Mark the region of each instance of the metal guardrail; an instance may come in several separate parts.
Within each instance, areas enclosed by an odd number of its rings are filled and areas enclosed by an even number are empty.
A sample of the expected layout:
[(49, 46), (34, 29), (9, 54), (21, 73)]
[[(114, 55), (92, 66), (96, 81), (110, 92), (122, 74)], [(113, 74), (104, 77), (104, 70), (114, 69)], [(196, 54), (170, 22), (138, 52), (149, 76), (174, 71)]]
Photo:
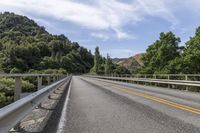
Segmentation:
[(37, 106), (46, 98), (50, 95), (52, 91), (53, 91), (59, 87), (65, 82), (68, 80), (69, 83), (71, 76), (68, 77), (63, 79), (62, 79), (46, 87), (23, 98), (19, 100), (0, 109), (0, 133), (4, 133), (8, 131), (13, 127), (29, 113)]
[(44, 76), (60, 76), (63, 74), (27, 74), (29, 73), (21, 74), (22, 73), (16, 74), (10, 74), (4, 73), (0, 73), (0, 77), (29, 77), (27, 76), (31, 77), (29, 76), (33, 77)]
[(11, 78), (15, 78), (15, 82), (14, 97), (14, 101), (16, 101), (20, 99), (20, 97), (22, 89), (22, 79), (20, 78), (27, 77), (36, 77), (37, 79), (37, 90), (40, 90), (42, 87), (42, 82), (43, 78), (47, 78), (47, 82), (49, 82), (46, 84), (50, 85), (52, 81), (53, 82), (54, 82), (58, 80), (67, 76), (69, 75), (67, 74), (68, 75), (56, 74), (7, 74), (1, 73), (0, 76), (1, 77)]
[(195, 87), (200, 87), (200, 81), (194, 81), (182, 80), (178, 80), (162, 79), (158, 79), (146, 78), (142, 78), (126, 77), (115, 77), (111, 76), (113, 77), (107, 76), (102, 76), (86, 75), (89, 77), (95, 78), (106, 79), (111, 80), (126, 81), (133, 81), (140, 82), (155, 83), (163, 84), (174, 85), (190, 86)]
[(164, 78), (165, 79), (177, 78), (181, 78), (185, 80), (188, 80), (193, 77), (193, 78), (195, 77), (199, 77), (200, 79), (200, 74), (104, 74), (102, 75), (98, 75), (101, 76), (118, 77), (126, 77), (141, 78), (152, 78), (156, 79), (160, 77)]

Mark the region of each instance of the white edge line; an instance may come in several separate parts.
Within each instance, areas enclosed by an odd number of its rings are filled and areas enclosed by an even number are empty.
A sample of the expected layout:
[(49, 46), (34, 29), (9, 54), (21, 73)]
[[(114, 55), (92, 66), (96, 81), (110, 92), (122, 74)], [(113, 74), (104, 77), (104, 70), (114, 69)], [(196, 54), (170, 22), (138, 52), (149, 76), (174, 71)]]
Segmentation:
[(66, 122), (67, 112), (67, 108), (69, 100), (69, 98), (71, 90), (72, 78), (71, 81), (68, 90), (69, 88), (67, 96), (65, 100), (63, 108), (61, 114), (60, 120), (58, 125), (57, 132), (55, 133), (63, 133), (64, 131), (65, 124)]

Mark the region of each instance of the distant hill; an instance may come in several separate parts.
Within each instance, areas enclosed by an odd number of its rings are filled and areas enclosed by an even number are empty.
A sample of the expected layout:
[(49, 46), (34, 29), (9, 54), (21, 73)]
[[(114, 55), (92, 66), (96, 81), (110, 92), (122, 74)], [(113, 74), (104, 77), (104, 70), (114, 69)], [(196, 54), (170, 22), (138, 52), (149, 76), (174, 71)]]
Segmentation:
[(112, 61), (117, 64), (120, 62), (125, 60), (129, 58), (113, 58)]
[[(69, 40), (66, 36), (62, 35), (53, 35), (47, 32), (43, 26), (39, 26), (37, 23), (25, 16), (17, 15), (13, 13), (6, 12), (4, 13), (0, 13), (0, 72), (13, 73), (19, 72), (22, 73), (36, 71), (40, 71), (42, 72), (49, 69), (52, 70), (61, 70), (67, 73), (85, 73), (89, 71), (93, 65), (93, 56), (90, 51), (85, 48), (80, 46), (77, 42), (73, 42)], [(69, 29), (65, 29), (66, 31)]]
[(141, 67), (143, 64), (143, 63), (141, 59), (141, 57), (142, 57), (144, 53), (139, 53), (141, 54), (137, 54), (132, 57), (140, 64)]
[(143, 54), (144, 53), (139, 53), (141, 54), (137, 54), (128, 58), (115, 58), (114, 57), (113, 62), (117, 64), (125, 67), (132, 72), (134, 72), (143, 65), (143, 63), (141, 59), (141, 58)]

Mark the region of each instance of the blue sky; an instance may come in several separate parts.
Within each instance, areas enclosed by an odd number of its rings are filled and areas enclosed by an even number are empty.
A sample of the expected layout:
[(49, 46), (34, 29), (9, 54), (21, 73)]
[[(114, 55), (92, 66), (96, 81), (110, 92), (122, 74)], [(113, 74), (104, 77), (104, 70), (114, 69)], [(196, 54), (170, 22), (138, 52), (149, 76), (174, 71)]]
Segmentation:
[(145, 52), (146, 48), (155, 41), (159, 37), (159, 33), (162, 32), (172, 31), (182, 40), (181, 45), (183, 45), (190, 37), (194, 35), (195, 30), (200, 24), (200, 0), (83, 0), (19, 0), (0, 0), (0, 12), (8, 11), (27, 16), (36, 21), (40, 25), (45, 27), (47, 31), (53, 34), (65, 34), (70, 40), (79, 42), (79, 44), (94, 51), (95, 47), (99, 45), (101, 54), (105, 56), (108, 53), (112, 57), (128, 57), (138, 53)]

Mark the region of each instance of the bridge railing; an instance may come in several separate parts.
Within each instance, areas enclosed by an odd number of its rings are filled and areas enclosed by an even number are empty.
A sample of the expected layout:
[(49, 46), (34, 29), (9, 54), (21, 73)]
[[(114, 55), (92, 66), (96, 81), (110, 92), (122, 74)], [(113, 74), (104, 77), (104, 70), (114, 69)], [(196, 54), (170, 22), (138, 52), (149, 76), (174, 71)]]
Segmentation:
[[(11, 128), (15, 126), (21, 120), (36, 107), (45, 99), (49, 96), (52, 92), (53, 91), (58, 88), (63, 84), (70, 81), (71, 76), (65, 75), (60, 75), (42, 74), (1, 74), (0, 77), (15, 77), (15, 102), (8, 105), (0, 109), (0, 133), (8, 132)], [(26, 76), (37, 77), (38, 81), (38, 91), (35, 92), (25, 97), (20, 99), (21, 87), (21, 78)], [(49, 83), (48, 81), (49, 85), (41, 89), (42, 81), (42, 77), (53, 77), (53, 81), (52, 85), (50, 80)]]
[[(198, 88), (198, 92), (200, 89), (199, 90), (200, 84), (200, 75), (196, 74), (159, 74), (155, 75), (147, 74), (127, 75), (129, 74), (123, 75), (116, 75), (112, 74), (114, 75), (87, 75), (87, 76), (95, 78), (111, 80), (120, 81), (128, 82), (132, 83), (132, 82), (140, 84), (140, 83), (146, 85), (152, 85), (159, 86), (160, 84), (163, 85), (167, 85), (169, 89), (170, 88), (175, 88), (174, 86), (184, 86), (187, 91), (190, 88), (188, 87)], [(182, 89), (184, 87), (180, 88)]]
[(33, 77), (37, 78), (37, 90), (40, 90), (43, 86), (43, 80), (45, 77), (48, 83), (46, 84), (49, 85), (54, 82), (58, 81), (58, 80), (63, 78), (69, 75), (67, 74), (68, 75), (58, 74), (0, 74), (0, 77), (3, 78), (3, 77), (8, 78), (14, 78), (15, 80), (14, 95), (14, 101), (16, 101), (20, 99), (22, 90), (22, 78), (27, 77)]
[(141, 78), (156, 79), (170, 79), (174, 80), (178, 79), (183, 80), (192, 80), (192, 81), (196, 80), (200, 81), (200, 74), (104, 74), (102, 75), (98, 75), (101, 76), (116, 77), (128, 77), (137, 78)]

